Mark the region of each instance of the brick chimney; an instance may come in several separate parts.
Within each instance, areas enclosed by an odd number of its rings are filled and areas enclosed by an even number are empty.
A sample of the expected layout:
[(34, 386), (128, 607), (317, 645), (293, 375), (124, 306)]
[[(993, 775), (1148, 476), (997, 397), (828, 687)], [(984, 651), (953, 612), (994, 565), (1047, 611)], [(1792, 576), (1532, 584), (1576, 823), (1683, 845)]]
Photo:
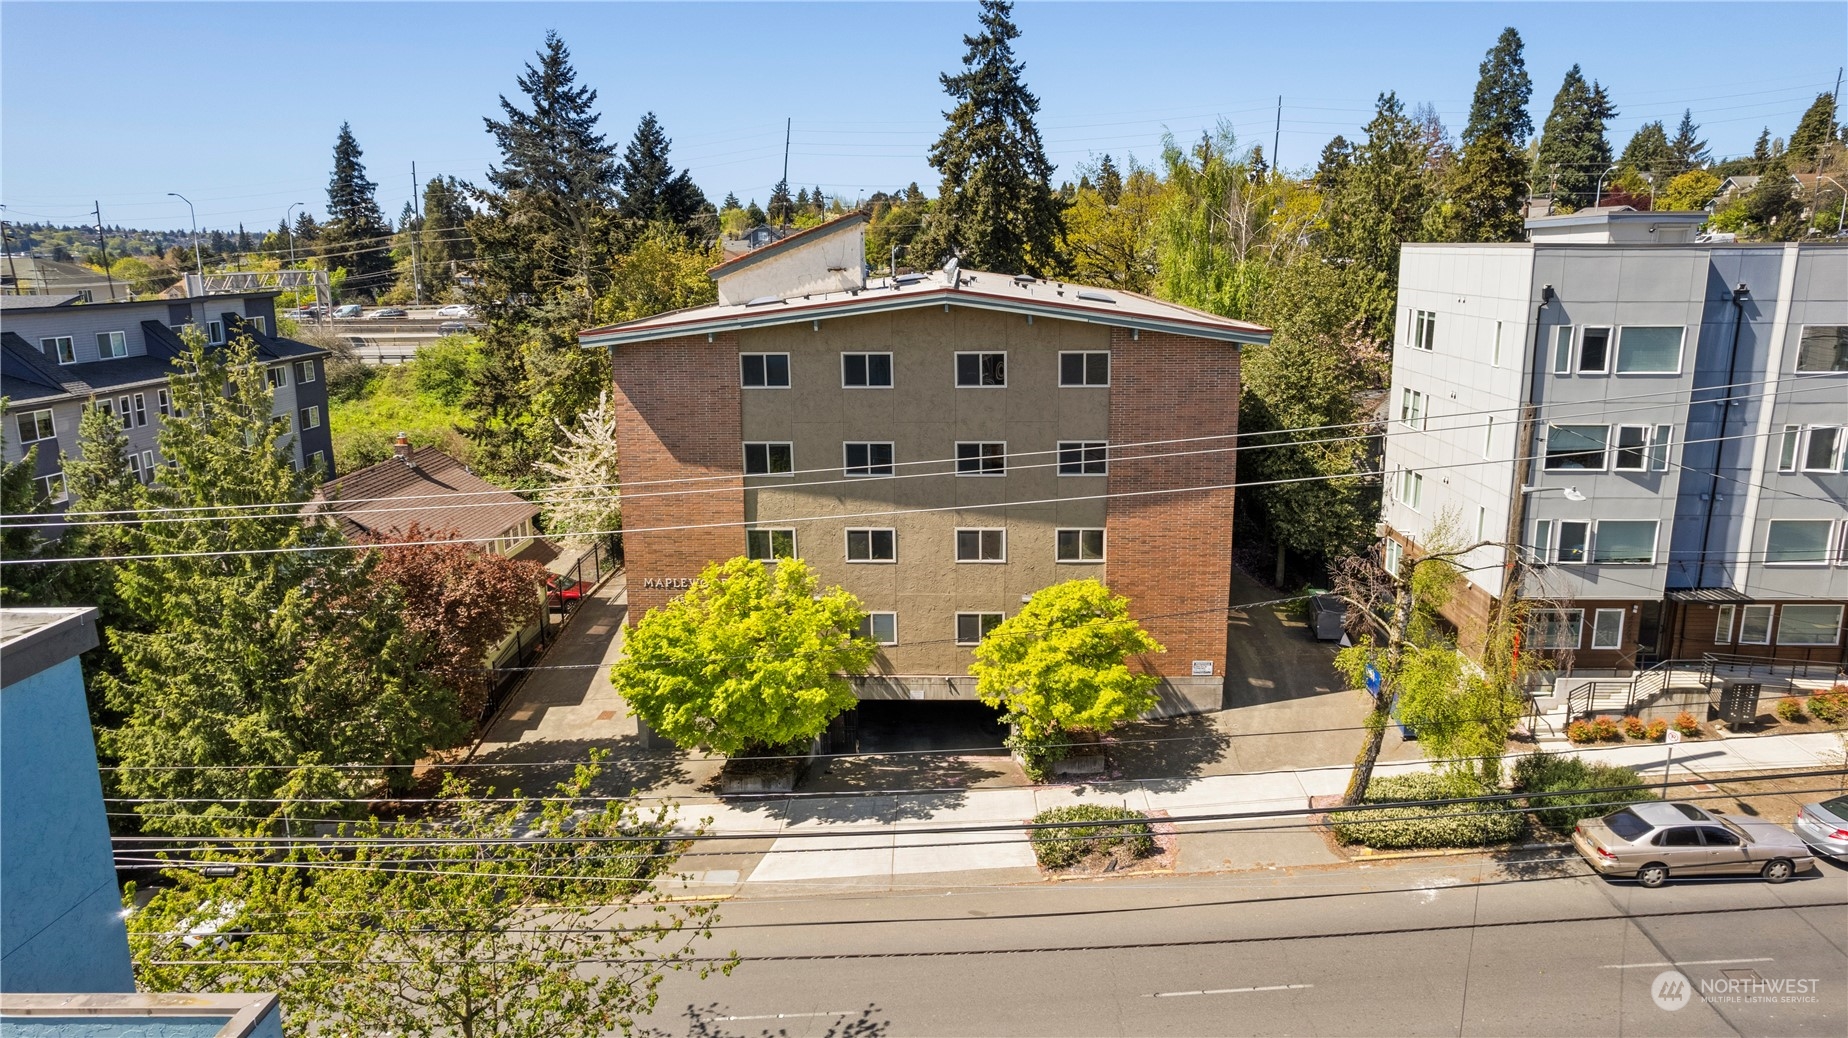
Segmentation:
[(411, 467), (415, 468), (415, 463), (412, 457), (412, 448), (409, 442), (407, 433), (401, 431), (397, 435), (393, 448), (393, 455), (395, 459)]

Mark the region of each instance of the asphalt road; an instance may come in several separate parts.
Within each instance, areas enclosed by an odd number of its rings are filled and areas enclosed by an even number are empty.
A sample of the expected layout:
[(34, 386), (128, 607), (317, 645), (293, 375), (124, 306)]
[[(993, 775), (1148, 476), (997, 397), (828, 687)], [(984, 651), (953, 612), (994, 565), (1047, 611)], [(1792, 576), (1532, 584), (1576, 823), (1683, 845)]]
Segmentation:
[[(837, 896), (786, 895), (727, 902), (710, 948), (744, 957), (730, 977), (669, 976), (655, 1015), (638, 1022), (645, 1033), (717, 1036), (1360, 1035), (1848, 1035), (1848, 873), (1835, 864), (1775, 888), (1758, 880), (1685, 881), (1652, 891), (1595, 877), (1576, 859), (1553, 856), (1512, 865), (1475, 858), (1439, 858), (1307, 869)], [(1688, 977), (1690, 1000), (1674, 1011), (1658, 1007), (1651, 985), (1670, 968)], [(1713, 985), (1754, 979), (1796, 982), (1786, 996), (1735, 984), (1729, 996)]]

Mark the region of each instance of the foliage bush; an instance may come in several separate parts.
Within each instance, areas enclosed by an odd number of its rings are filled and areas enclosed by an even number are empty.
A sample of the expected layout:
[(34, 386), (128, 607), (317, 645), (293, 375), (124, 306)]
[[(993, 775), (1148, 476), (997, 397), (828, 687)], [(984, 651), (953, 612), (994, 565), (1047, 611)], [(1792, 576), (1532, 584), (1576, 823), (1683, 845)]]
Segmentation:
[[(1429, 806), (1343, 808), (1329, 813), (1329, 822), (1336, 839), (1343, 844), (1361, 844), (1378, 849), (1401, 849), (1471, 847), (1511, 842), (1525, 833), (1525, 817), (1505, 801)], [(1368, 786), (1366, 801), (1369, 805), (1482, 796), (1496, 791), (1466, 773), (1427, 773), (1376, 777)]]
[(1622, 731), (1616, 721), (1612, 717), (1605, 716), (1592, 719), (1592, 727), (1596, 741), (1622, 741)]
[(1123, 807), (1110, 807), (1098, 804), (1075, 804), (1049, 809), (1033, 817), (1035, 823), (1087, 822), (1096, 824), (1032, 830), (1031, 843), (1039, 864), (1046, 868), (1066, 868), (1077, 864), (1091, 854), (1107, 852), (1122, 846), (1133, 858), (1152, 854), (1156, 846), (1144, 813)]
[(1646, 738), (1646, 725), (1639, 717), (1632, 715), (1623, 717), (1622, 726), (1624, 734), (1627, 738), (1640, 740)]
[(1577, 719), (1569, 722), (1566, 727), (1566, 734), (1569, 741), (1575, 744), (1583, 744), (1596, 741), (1597, 735), (1591, 721), (1584, 719)]
[(330, 408), (328, 418), (335, 456), (343, 472), (388, 459), (397, 433), (406, 432), (417, 447), (433, 446), (469, 465), (475, 461), (475, 444), (457, 430), (466, 420), (461, 406), (471, 372), (485, 362), (478, 343), (470, 336), (448, 336), (418, 350), (415, 362), (371, 368), (354, 362), (329, 367)]
[(1783, 698), (1777, 704), (1775, 710), (1776, 716), (1786, 722), (1797, 723), (1803, 721), (1806, 717), (1803, 707), (1802, 702), (1795, 698)]
[(1661, 719), (1649, 721), (1646, 731), (1646, 736), (1649, 741), (1656, 742), (1664, 741), (1668, 725), (1668, 721)]
[[(1581, 820), (1607, 814), (1626, 804), (1656, 798), (1640, 785), (1641, 780), (1633, 769), (1603, 763), (1587, 763), (1578, 757), (1538, 751), (1522, 757), (1515, 765), (1513, 779), (1515, 792), (1528, 793), (1527, 805), (1537, 822), (1557, 832), (1568, 832)], [(1571, 793), (1567, 790), (1624, 789), (1622, 793)], [(1543, 793), (1557, 793), (1566, 795), (1538, 796)]]
[(1685, 737), (1698, 737), (1701, 731), (1700, 723), (1691, 712), (1682, 711), (1676, 717), (1673, 723), (1674, 728)]
[(1828, 691), (1816, 693), (1809, 698), (1807, 708), (1809, 714), (1830, 725), (1838, 725), (1848, 719), (1848, 684), (1838, 684)]

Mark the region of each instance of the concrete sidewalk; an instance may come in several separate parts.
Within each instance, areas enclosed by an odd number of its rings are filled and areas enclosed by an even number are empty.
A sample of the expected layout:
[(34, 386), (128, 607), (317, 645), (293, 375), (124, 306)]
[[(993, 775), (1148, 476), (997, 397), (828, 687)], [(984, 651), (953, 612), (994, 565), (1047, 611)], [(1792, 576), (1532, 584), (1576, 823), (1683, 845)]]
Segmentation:
[[(1316, 832), (1265, 827), (1307, 814), (1312, 798), (1341, 794), (1350, 776), (1346, 765), (1297, 770), (1207, 776), (1186, 780), (1140, 780), (1017, 788), (982, 788), (854, 797), (802, 795), (678, 802), (678, 817), (688, 830), (703, 823), (708, 832), (750, 835), (749, 842), (706, 841), (681, 861), (691, 878), (680, 886), (688, 893), (770, 893), (784, 883), (826, 888), (877, 888), (968, 882), (1028, 882), (1039, 878), (1030, 847), (1019, 830), (951, 834), (923, 831), (948, 827), (1012, 826), (1048, 808), (1071, 803), (1094, 803), (1168, 814), (1179, 823), (1181, 870), (1326, 864), (1340, 861)], [(1672, 763), (1664, 744), (1588, 747), (1575, 751), (1587, 759), (1624, 765), (1657, 780), (1667, 764), (1677, 780), (1724, 773), (1842, 767), (1842, 740), (1837, 734), (1703, 740), (1675, 746)], [(1208, 815), (1286, 812), (1286, 817), (1251, 821), (1247, 833), (1225, 819), (1189, 828), (1186, 820)], [(1426, 769), (1424, 761), (1382, 762), (1380, 776)]]

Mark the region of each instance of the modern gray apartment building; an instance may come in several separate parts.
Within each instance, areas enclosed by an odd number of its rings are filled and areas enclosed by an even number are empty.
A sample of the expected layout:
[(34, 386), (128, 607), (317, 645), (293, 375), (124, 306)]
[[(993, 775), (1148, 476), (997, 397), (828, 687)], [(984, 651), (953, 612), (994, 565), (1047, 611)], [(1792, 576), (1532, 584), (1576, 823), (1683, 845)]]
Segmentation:
[(291, 434), (288, 443), (298, 469), (320, 464), (331, 476), (334, 466), (327, 412), (324, 349), (275, 335), (274, 293), (112, 303), (77, 303), (76, 297), (0, 296), (0, 393), (9, 399), (5, 439), (6, 461), (15, 461), (36, 445), (36, 468), (44, 493), (55, 502), (64, 500), (59, 454), (78, 454), (78, 424), (83, 408), (92, 404), (120, 417), (127, 435), (131, 470), (143, 481), (149, 481), (161, 459), (156, 435), (171, 406), (167, 386), (174, 359), (185, 350), (179, 333), (188, 325), (200, 326), (213, 345), (247, 334), (254, 340), (274, 392), (276, 415), (289, 415)]
[[(1557, 652), (1571, 671), (1624, 674), (1661, 660), (1741, 657), (1842, 665), (1848, 578), (1848, 246), (1812, 244), (1707, 244), (1694, 237), (1704, 215), (1615, 208), (1533, 219), (1528, 243), (1404, 245), (1386, 450), (1385, 559), (1392, 566), (1408, 545), (1426, 545), (1442, 521), (1456, 544), (1497, 541), (1464, 557), (1469, 583), (1451, 611), (1466, 645), (1496, 601), (1510, 593), (1550, 601), (1529, 627), (1526, 647)], [(1529, 565), (1511, 565), (1509, 542)]]

